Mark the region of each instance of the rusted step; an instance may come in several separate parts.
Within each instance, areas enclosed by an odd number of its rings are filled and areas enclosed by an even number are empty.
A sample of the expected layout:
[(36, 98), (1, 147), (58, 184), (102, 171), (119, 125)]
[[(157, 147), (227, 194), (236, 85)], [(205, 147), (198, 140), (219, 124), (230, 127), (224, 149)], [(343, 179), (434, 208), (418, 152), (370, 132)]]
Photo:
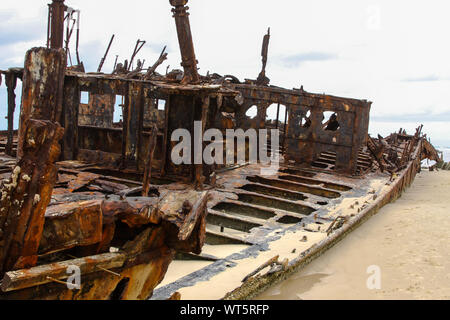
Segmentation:
[(309, 185), (296, 182), (278, 179), (266, 178), (259, 176), (253, 176), (251, 177), (247, 177), (247, 180), (254, 182), (272, 186), (281, 188), (300, 192), (307, 193), (327, 198), (339, 198), (341, 195), (338, 191), (332, 190), (320, 187), (314, 187)]
[(283, 180), (287, 180), (300, 183), (316, 185), (323, 185), (325, 188), (330, 189), (341, 191), (348, 191), (352, 189), (351, 187), (340, 184), (333, 183), (322, 180), (307, 178), (302, 177), (294, 175), (280, 175), (279, 178)]
[(323, 169), (328, 169), (330, 166), (331, 165), (335, 164), (334, 163), (332, 164), (321, 161), (315, 161), (311, 164), (314, 168), (315, 167)]
[(232, 229), (238, 230), (244, 232), (249, 233), (251, 229), (262, 226), (264, 222), (258, 222), (254, 219), (248, 217), (246, 218), (242, 218), (238, 216), (235, 216), (220, 212), (211, 209), (208, 210), (207, 223)]
[(232, 215), (246, 216), (253, 217), (257, 223), (259, 222), (263, 223), (265, 219), (266, 220), (275, 218), (278, 223), (281, 218), (286, 216), (291, 217), (297, 221), (301, 221), (305, 216), (305, 215), (295, 213), (279, 209), (271, 208), (267, 207), (243, 202), (229, 199), (225, 201), (220, 203), (213, 208), (220, 211)]
[(229, 200), (221, 202), (212, 208), (213, 210), (226, 213), (252, 217), (259, 219), (267, 220), (277, 215), (271, 210), (262, 209), (261, 207), (250, 204), (246, 204), (239, 201), (232, 200)]
[[(336, 154), (332, 154), (324, 152), (320, 155), (319, 160), (321, 162), (328, 163), (334, 165), (336, 160)], [(369, 158), (362, 157), (360, 154), (358, 157), (357, 163), (360, 165), (364, 165), (366, 166), (371, 164), (371, 159)]]
[(328, 204), (328, 198), (323, 197), (311, 194), (306, 195), (302, 193), (283, 188), (269, 186), (264, 184), (254, 183), (250, 183), (240, 188), (240, 189), (259, 194), (270, 196), (274, 196), (293, 201), (303, 201), (308, 203), (315, 204), (323, 206)]
[(234, 191), (238, 196), (239, 201), (247, 203), (255, 204), (266, 207), (271, 208), (278, 209), (303, 215), (308, 215), (312, 213), (317, 210), (314, 208), (309, 206), (309, 204), (301, 201), (297, 201), (283, 200), (275, 197), (265, 196), (255, 193), (243, 191)]
[(250, 183), (240, 188), (240, 189), (260, 194), (272, 196), (276, 196), (285, 199), (294, 201), (303, 200), (301, 201), (308, 199), (308, 197), (301, 193), (292, 191), (285, 189), (274, 187), (268, 186), (263, 184), (255, 183)]

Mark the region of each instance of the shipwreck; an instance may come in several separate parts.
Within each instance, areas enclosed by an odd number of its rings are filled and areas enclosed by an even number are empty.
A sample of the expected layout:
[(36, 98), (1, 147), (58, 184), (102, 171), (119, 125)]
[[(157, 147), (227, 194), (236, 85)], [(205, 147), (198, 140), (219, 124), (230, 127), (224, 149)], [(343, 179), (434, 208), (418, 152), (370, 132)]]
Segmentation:
[[(257, 78), (241, 81), (234, 76), (214, 74), (200, 75), (189, 23), (187, 0), (170, 0), (179, 41), (183, 69), (159, 74), (156, 69), (168, 58), (165, 51), (151, 67), (145, 68), (142, 60), (134, 61), (145, 41), (138, 40), (131, 59), (116, 63), (111, 74), (100, 72), (114, 40), (114, 35), (96, 72), (86, 72), (78, 51), (80, 11), (67, 6), (63, 0), (54, 0), (49, 6), (47, 47), (31, 48), (26, 54), (24, 67), (0, 71), (8, 92), (8, 130), (0, 134), (1, 209), (0, 216), (0, 299), (248, 299), (297, 270), (325, 251), (387, 203), (397, 198), (413, 181), (423, 159), (441, 160), (420, 126), (411, 135), (401, 129), (387, 137), (369, 137), (368, 130), (371, 101), (308, 93), (302, 88), (286, 89), (271, 85), (265, 72), (271, 31), (264, 36), (262, 50), (262, 69)], [(262, 163), (214, 164), (174, 164), (169, 157), (176, 144), (170, 139), (174, 131), (182, 127), (194, 135), (194, 122), (203, 123), (202, 132), (214, 127), (224, 133), (229, 129), (279, 129), (281, 144), (274, 151), (269, 137), (259, 140), (270, 154), (279, 154), (281, 167), (270, 176), (261, 174)], [(207, 265), (162, 283), (174, 259), (182, 263), (187, 260), (207, 261)], [(78, 288), (67, 287), (68, 269), (75, 266), (82, 274)], [(20, 111), (15, 104), (17, 81), (22, 81)], [(121, 122), (113, 121), (118, 98), (122, 112)], [(231, 250), (224, 254), (214, 253), (221, 245), (230, 245)], [(20, 128), (14, 130), (14, 112), (20, 112)], [(70, 55), (69, 44), (73, 36), (76, 42), (75, 56)], [(268, 119), (267, 110), (276, 107), (277, 119)], [(298, 239), (296, 248), (285, 246), (288, 239)], [(83, 94), (90, 96), (87, 104), (80, 101)], [(247, 115), (250, 108), (256, 108), (256, 116)]]

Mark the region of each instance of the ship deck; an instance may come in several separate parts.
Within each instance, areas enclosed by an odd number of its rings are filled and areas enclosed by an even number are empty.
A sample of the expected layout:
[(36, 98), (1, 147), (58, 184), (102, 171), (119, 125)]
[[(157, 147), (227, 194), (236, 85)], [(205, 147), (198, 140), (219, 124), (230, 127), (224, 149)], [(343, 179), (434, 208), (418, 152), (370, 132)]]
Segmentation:
[[(281, 167), (276, 176), (264, 177), (259, 174), (261, 166), (251, 165), (221, 174), (216, 181), (220, 187), (214, 192), (214, 200), (209, 203), (206, 244), (201, 255), (180, 256), (170, 267), (164, 281), (156, 290), (152, 299), (165, 299), (175, 292), (180, 292), (182, 299), (249, 299), (301, 268), (339, 241), (347, 233), (378, 211), (381, 207), (400, 196), (402, 192), (413, 180), (420, 167), (420, 143), (407, 167), (393, 176), (387, 173), (371, 172), (362, 177), (353, 177), (338, 175), (329, 170), (316, 168), (304, 169)], [(364, 154), (359, 159), (364, 160)]]

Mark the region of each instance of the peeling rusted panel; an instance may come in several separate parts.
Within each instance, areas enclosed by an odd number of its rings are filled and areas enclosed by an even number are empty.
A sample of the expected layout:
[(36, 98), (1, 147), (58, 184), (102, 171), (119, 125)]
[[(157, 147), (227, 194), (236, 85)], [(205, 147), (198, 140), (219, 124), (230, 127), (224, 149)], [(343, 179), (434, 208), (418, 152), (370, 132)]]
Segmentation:
[(98, 94), (89, 94), (89, 104), (80, 104), (79, 110), (78, 121), (78, 125), (85, 126), (93, 126), (103, 128), (113, 128), (114, 105), (115, 107), (116, 96), (112, 94), (106, 94), (102, 95)]
[(78, 133), (80, 101), (80, 92), (78, 82), (76, 79), (66, 77), (64, 87), (63, 112), (62, 126), (63, 125), (65, 129), (63, 140), (63, 149), (62, 159), (67, 160), (76, 159), (77, 155), (79, 134)]
[[(323, 152), (333, 152), (337, 154), (334, 169), (338, 172), (356, 175), (359, 150), (364, 146), (368, 132), (369, 115), (371, 103), (364, 100), (342, 98), (325, 95), (310, 94), (302, 90), (290, 90), (264, 87), (253, 85), (232, 85), (233, 89), (240, 91), (243, 97), (242, 105), (236, 107), (236, 127), (245, 129), (252, 128), (257, 129), (266, 127), (267, 108), (273, 104), (283, 104), (286, 108), (287, 117), (286, 128), (282, 130), (285, 161), (291, 160), (302, 165), (310, 165), (319, 158)], [(324, 112), (334, 113), (334, 128), (324, 121)], [(245, 115), (252, 106), (257, 106), (257, 115), (252, 119)]]
[(44, 120), (49, 120), (55, 122), (61, 122), (64, 76), (66, 61), (66, 55), (62, 49), (33, 48), (27, 52), (25, 60), (25, 67), (23, 77), (23, 89), (19, 131), (18, 154), (19, 158), (23, 156), (25, 125), (29, 119)]
[(147, 98), (145, 99), (144, 110), (144, 119), (143, 123), (145, 128), (149, 128), (154, 124), (156, 124), (158, 128), (163, 128), (164, 126), (165, 112), (164, 110), (158, 110), (157, 106), (158, 102), (157, 99), (151, 98)]
[(1, 237), (0, 256), (0, 275), (6, 271), (36, 265), (37, 252), (43, 229), (45, 210), (49, 202), (57, 175), (57, 169), (54, 164), (60, 153), (59, 141), (62, 137), (64, 131), (60, 126), (47, 121), (29, 120), (24, 125), (25, 130), (24, 141), (24, 155), (15, 167), (8, 182), (2, 184), (1, 193), (2, 194), (0, 220)]
[(63, 204), (55, 206), (51, 206), (45, 213), (45, 223), (42, 236), (39, 247), (39, 253), (52, 253), (64, 249), (68, 249), (77, 246), (86, 246), (101, 242), (102, 236), (102, 229), (103, 219), (101, 201), (95, 200), (93, 201), (79, 202), (75, 202), (68, 204)]

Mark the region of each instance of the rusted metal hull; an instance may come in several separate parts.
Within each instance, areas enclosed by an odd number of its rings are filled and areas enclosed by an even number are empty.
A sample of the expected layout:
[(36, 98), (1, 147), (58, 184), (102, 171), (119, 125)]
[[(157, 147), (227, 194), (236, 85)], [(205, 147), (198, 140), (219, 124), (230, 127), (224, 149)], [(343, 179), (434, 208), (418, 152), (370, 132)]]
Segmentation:
[[(150, 253), (146, 257), (141, 258), (146, 262), (130, 267), (114, 267), (108, 269), (110, 272), (98, 269), (92, 273), (87, 274), (83, 276), (80, 290), (69, 289), (64, 283), (64, 277), (59, 284), (53, 280), (47, 283), (32, 287), (4, 293), (0, 295), (0, 299), (12, 300), (120, 300), (141, 300), (148, 299), (151, 295), (154, 289), (164, 277), (168, 266), (171, 262), (174, 256), (174, 251), (167, 248), (159, 248), (156, 252)], [(32, 269), (25, 272), (32, 273)], [(111, 272), (118, 273), (117, 275), (109, 273)]]
[[(263, 39), (262, 70), (257, 80), (246, 79), (242, 84), (235, 76), (199, 75), (186, 0), (171, 0), (179, 40), (183, 69), (160, 75), (155, 70), (168, 56), (163, 52), (154, 65), (145, 72), (139, 59), (136, 69), (132, 70), (133, 61), (145, 42), (139, 39), (130, 61), (115, 65), (113, 74), (85, 73), (77, 53), (78, 66), (68, 67), (70, 34), (66, 35), (66, 51), (63, 47), (65, 11), (76, 12), (65, 5), (63, 0), (54, 0), (49, 11), (48, 48), (33, 48), (27, 52), (24, 68), (3, 71), (8, 89), (8, 131), (1, 137), (0, 174), (2, 178), (0, 224), (0, 299), (147, 299), (151, 297), (158, 299), (197, 298), (192, 292), (199, 289), (203, 298), (246, 299), (285, 277), (322, 253), (385, 204), (399, 196), (412, 181), (423, 157), (438, 160), (437, 152), (418, 128), (414, 136), (401, 131), (385, 138), (374, 139), (368, 135), (370, 101), (305, 92), (303, 88), (290, 90), (271, 86), (265, 73), (270, 32)], [(203, 151), (205, 141), (187, 157), (191, 160), (179, 165), (172, 162), (171, 155), (176, 146), (171, 135), (179, 129), (186, 129), (193, 138), (211, 129), (224, 134), (230, 129), (279, 129), (282, 145), (275, 151), (276, 142), (261, 135), (230, 152), (234, 159), (243, 150), (245, 161), (249, 161), (249, 153), (259, 147), (281, 156), (281, 168), (269, 176), (263, 175), (261, 163), (209, 164), (192, 161)], [(211, 264), (171, 283), (160, 285), (174, 259), (210, 260)], [(13, 129), (17, 78), (24, 81), (18, 134)], [(68, 270), (73, 267), (81, 271), (81, 285), (75, 289), (67, 288)], [(228, 255), (216, 256), (221, 244), (236, 245)], [(274, 105), (278, 108), (275, 122), (268, 118), (268, 109)], [(120, 122), (113, 118), (117, 107), (122, 111)], [(288, 249), (290, 237), (300, 244)], [(209, 292), (208, 286), (222, 288), (217, 293)], [(250, 117), (247, 112), (254, 107), (257, 115)], [(82, 94), (89, 95), (89, 101), (81, 101)], [(281, 111), (285, 116), (284, 124), (280, 120)]]
[[(413, 182), (416, 175), (420, 170), (422, 161), (426, 153), (424, 146), (426, 140), (419, 140), (406, 167), (392, 177), (388, 174), (371, 173), (359, 179), (335, 175), (314, 170), (301, 170), (284, 167), (280, 169), (278, 175), (267, 179), (255, 179), (258, 168), (237, 169), (235, 173), (227, 173), (218, 176), (218, 183), (222, 185), (223, 189), (214, 194), (214, 198), (209, 204), (206, 256), (210, 258), (211, 264), (171, 283), (167, 283), (157, 288), (153, 299), (164, 299), (176, 291), (185, 299), (226, 299), (235, 300), (250, 299), (299, 270), (333, 246), (378, 211), (383, 206), (401, 196), (402, 192)], [(218, 253), (222, 244), (236, 247), (235, 251), (222, 256)], [(206, 286), (222, 288), (209, 294), (201, 294)], [(218, 226), (225, 226), (225, 230), (220, 231)], [(294, 179), (303, 183), (292, 183)]]
[[(33, 267), (6, 272), (2, 278), (0, 299), (57, 299), (61, 300), (122, 299), (148, 299), (152, 294), (153, 290), (163, 279), (169, 265), (175, 257), (176, 252), (189, 252), (200, 253), (205, 239), (205, 228), (207, 192), (184, 191), (182, 196), (175, 191), (159, 200), (148, 198), (136, 198), (125, 202), (121, 200), (95, 201), (83, 201), (79, 203), (58, 204), (50, 205), (46, 214), (46, 220), (40, 245), (38, 261)], [(80, 267), (80, 288), (75, 289), (67, 287), (68, 269), (74, 266)], [(192, 208), (183, 217), (179, 215), (183, 201), (194, 201)], [(117, 246), (114, 252), (109, 253), (111, 246)], [(125, 236), (129, 240), (119, 238)]]
[(391, 185), (388, 190), (384, 191), (375, 201), (345, 223), (342, 227), (329, 236), (301, 254), (300, 256), (289, 263), (288, 267), (275, 273), (259, 277), (253, 278), (244, 283), (238, 288), (225, 294), (223, 299), (228, 300), (240, 300), (251, 299), (266, 290), (270, 287), (284, 280), (294, 273), (302, 269), (312, 261), (320, 256), (339, 242), (348, 234), (358, 227), (375, 214), (385, 205), (398, 199), (402, 194), (413, 182), (416, 175), (420, 170), (421, 166), (421, 161), (417, 151), (421, 149), (422, 145), (418, 145), (416, 152), (416, 157), (400, 175)]

